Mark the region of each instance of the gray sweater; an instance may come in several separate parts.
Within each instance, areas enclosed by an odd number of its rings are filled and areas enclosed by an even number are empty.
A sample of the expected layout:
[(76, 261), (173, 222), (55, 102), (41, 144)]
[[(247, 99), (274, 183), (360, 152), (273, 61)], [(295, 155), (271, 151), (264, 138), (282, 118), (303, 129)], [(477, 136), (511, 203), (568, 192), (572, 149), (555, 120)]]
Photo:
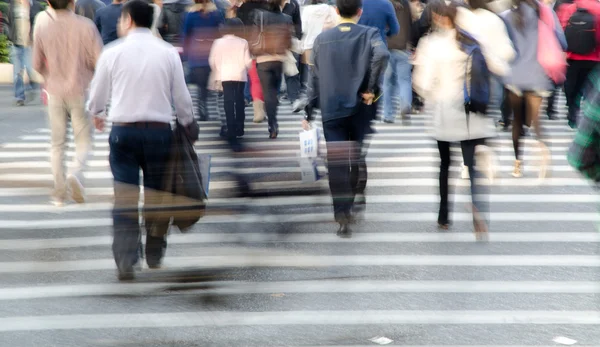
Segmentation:
[[(524, 28), (520, 32), (515, 25), (515, 14), (512, 10), (501, 14), (506, 20), (512, 33), (513, 43), (517, 52), (517, 57), (511, 62), (511, 72), (505, 77), (504, 81), (507, 86), (511, 86), (523, 91), (547, 91), (553, 89), (553, 84), (538, 61), (538, 16), (534, 9), (528, 5), (523, 4), (521, 8), (523, 15)], [(555, 31), (560, 44), (564, 47), (566, 46), (566, 40), (562, 29), (558, 20), (555, 14)]]

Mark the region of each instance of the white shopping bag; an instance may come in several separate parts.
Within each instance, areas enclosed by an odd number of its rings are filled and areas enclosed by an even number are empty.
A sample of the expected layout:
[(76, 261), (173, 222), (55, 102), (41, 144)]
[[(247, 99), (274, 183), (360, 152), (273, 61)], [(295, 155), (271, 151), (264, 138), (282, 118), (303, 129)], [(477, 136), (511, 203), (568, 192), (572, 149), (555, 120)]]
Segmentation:
[(314, 158), (318, 157), (319, 133), (317, 128), (312, 128), (312, 129), (305, 131), (299, 132), (300, 141), (301, 158)]
[(320, 178), (317, 166), (317, 162), (315, 158), (300, 158), (299, 161), (300, 165), (302, 182), (305, 183), (313, 183), (319, 180)]

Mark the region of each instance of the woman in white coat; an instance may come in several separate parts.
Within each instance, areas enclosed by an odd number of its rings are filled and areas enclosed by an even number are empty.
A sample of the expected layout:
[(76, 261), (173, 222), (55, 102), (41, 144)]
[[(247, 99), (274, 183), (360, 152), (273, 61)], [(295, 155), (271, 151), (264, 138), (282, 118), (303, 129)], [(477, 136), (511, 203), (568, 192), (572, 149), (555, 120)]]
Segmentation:
[(481, 174), (475, 170), (475, 154), (477, 150), (479, 160), (485, 159), (490, 163), (490, 153), (485, 144), (486, 138), (495, 136), (493, 121), (485, 115), (474, 113), (466, 114), (464, 103), (464, 92), (465, 74), (468, 55), (462, 51), (458, 41), (459, 37), (455, 25), (457, 6), (453, 3), (439, 2), (432, 5), (432, 16), (436, 31), (421, 40), (416, 51), (413, 84), (418, 93), (423, 96), (432, 109), (433, 121), (433, 135), (437, 142), (441, 161), (439, 178), (440, 192), (440, 205), (438, 217), (438, 227), (445, 230), (450, 226), (448, 194), (448, 181), (450, 161), (450, 146), (452, 142), (460, 142), (464, 163), (468, 167), (471, 184), (472, 207), (474, 228), (478, 240), (487, 239), (487, 226), (488, 202), (481, 196), (486, 196), (485, 186), (480, 185)]

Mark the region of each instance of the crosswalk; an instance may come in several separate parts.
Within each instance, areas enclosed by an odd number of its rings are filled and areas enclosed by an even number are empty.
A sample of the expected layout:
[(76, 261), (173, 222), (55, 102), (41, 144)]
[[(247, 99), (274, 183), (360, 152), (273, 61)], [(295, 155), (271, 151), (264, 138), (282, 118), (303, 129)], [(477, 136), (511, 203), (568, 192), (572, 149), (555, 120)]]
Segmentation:
[[(263, 152), (260, 157), (232, 158), (219, 135), (220, 125), (213, 102), (210, 108), (214, 119), (202, 123), (197, 152), (212, 155), (210, 212), (190, 233), (170, 235), (164, 270), (143, 269), (135, 283), (117, 283), (111, 251), (112, 178), (107, 159), (107, 133), (96, 133), (94, 150), (86, 176), (88, 203), (57, 208), (47, 202), (52, 183), (49, 160), (49, 131), (43, 127), (0, 146), (0, 346), (374, 346), (381, 336), (400, 346), (551, 346), (557, 337), (566, 337), (586, 346), (600, 346), (600, 267), (597, 205), (600, 200), (588, 183), (568, 166), (565, 155), (573, 135), (564, 121), (541, 121), (552, 153), (551, 177), (543, 181), (537, 180), (537, 153), (530, 138), (525, 140), (524, 177), (517, 179), (510, 175), (514, 158), (508, 132), (489, 141), (499, 161), (498, 176), (491, 186), (491, 243), (476, 243), (472, 234), (468, 181), (460, 178), (459, 148), (454, 150), (453, 184), (454, 224), (449, 232), (436, 231), (438, 155), (435, 143), (428, 135), (429, 115), (413, 115), (410, 124), (378, 124), (368, 155), (369, 174), (367, 209), (351, 240), (336, 238), (329, 196), (323, 195), (245, 199), (230, 197), (232, 167), (250, 177), (258, 189), (327, 188), (327, 175), (314, 184), (302, 183), (298, 161), (300, 116), (292, 113), (289, 105), (279, 106), (280, 137), (269, 141), (266, 124), (252, 124), (251, 108), (247, 109), (245, 142)], [(231, 204), (250, 207), (239, 214), (224, 213)], [(214, 268), (223, 269), (209, 288), (202, 280), (214, 274)], [(272, 233), (283, 225), (293, 227), (288, 236)], [(73, 145), (69, 144), (67, 157), (72, 157)]]

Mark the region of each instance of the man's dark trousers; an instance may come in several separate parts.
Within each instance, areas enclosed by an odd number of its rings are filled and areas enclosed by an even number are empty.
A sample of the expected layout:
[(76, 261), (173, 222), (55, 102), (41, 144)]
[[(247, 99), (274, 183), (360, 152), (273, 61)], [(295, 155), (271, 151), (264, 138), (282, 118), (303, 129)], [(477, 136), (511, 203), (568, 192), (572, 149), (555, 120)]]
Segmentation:
[[(130, 268), (138, 261), (140, 244), (140, 231), (138, 205), (139, 198), (140, 168), (143, 173), (144, 197), (144, 208), (152, 207), (157, 205), (155, 193), (162, 190), (164, 177), (171, 149), (172, 133), (170, 126), (166, 123), (162, 126), (156, 123), (138, 123), (134, 125), (123, 126), (113, 125), (109, 138), (110, 151), (109, 161), (114, 180), (114, 188), (115, 202), (112, 214), (113, 220), (114, 238), (112, 248), (116, 263), (120, 270)], [(147, 235), (146, 252), (146, 260), (150, 266), (159, 264), (166, 247), (166, 233), (167, 223), (164, 230), (165, 236), (157, 237)], [(146, 217), (146, 228), (150, 225)]]
[(224, 98), (224, 107), (226, 116), (228, 141), (233, 146), (237, 146), (237, 136), (242, 136), (244, 133), (245, 107), (244, 96), (244, 88), (246, 84), (245, 82), (233, 81), (222, 81)]
[(323, 132), (327, 144), (328, 158), (329, 183), (333, 201), (335, 220), (340, 223), (345, 223), (350, 218), (356, 195), (364, 192), (367, 179), (366, 164), (362, 150), (364, 140), (371, 132), (371, 116), (365, 112), (365, 106), (360, 106), (361, 111), (350, 116), (331, 120), (323, 122)]
[(593, 70), (597, 66), (598, 62), (594, 61), (578, 60), (568, 60), (568, 65), (566, 77), (564, 85), (565, 94), (568, 108), (568, 113), (567, 117), (569, 121), (576, 123), (577, 121), (577, 117), (580, 107), (580, 101), (585, 92), (584, 89), (588, 80), (588, 76)]

